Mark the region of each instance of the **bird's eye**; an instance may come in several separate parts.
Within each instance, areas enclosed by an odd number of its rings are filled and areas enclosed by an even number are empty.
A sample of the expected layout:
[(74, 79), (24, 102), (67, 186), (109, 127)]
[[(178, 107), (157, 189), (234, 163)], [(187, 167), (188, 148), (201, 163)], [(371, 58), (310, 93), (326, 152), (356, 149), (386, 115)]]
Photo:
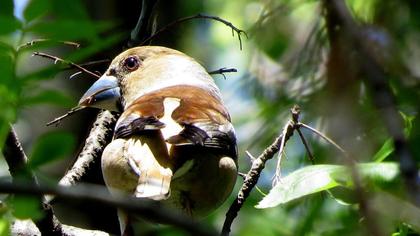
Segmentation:
[(132, 56), (125, 59), (124, 64), (123, 64), (126, 69), (130, 71), (134, 71), (135, 70), (139, 67), (139, 62), (138, 58), (137, 58), (133, 56)]

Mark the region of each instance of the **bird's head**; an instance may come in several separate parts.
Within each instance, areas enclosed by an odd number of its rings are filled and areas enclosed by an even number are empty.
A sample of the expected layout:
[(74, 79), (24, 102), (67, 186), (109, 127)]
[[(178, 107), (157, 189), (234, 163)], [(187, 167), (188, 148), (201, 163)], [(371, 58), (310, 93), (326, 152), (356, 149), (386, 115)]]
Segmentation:
[(147, 93), (166, 87), (180, 85), (190, 85), (207, 89), (219, 96), (219, 92), (212, 78), (201, 65), (192, 58), (178, 51), (164, 47), (154, 46), (142, 46), (129, 49), (123, 52), (114, 58), (104, 75), (91, 86), (82, 97), (79, 102), (79, 106), (86, 107), (95, 107), (104, 109), (117, 111), (128, 106), (139, 97)]

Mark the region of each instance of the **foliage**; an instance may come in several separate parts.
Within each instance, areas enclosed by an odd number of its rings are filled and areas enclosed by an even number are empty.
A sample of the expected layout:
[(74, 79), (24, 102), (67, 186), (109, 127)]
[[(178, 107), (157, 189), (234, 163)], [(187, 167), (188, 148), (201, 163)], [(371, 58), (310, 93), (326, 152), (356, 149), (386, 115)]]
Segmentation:
[[(28, 107), (36, 107), (47, 104), (67, 108), (74, 106), (76, 99), (65, 92), (48, 86), (48, 81), (54, 78), (57, 73), (67, 66), (51, 62), (44, 66), (33, 66), (35, 58), (30, 58), (30, 53), (36, 50), (48, 50), (58, 46), (62, 48), (72, 48), (60, 42), (74, 40), (82, 43), (84, 47), (80, 49), (73, 49), (64, 57), (76, 61), (85, 59), (121, 40), (121, 34), (117, 33), (113, 36), (104, 40), (100, 37), (101, 33), (115, 26), (109, 22), (100, 22), (91, 20), (88, 15), (83, 4), (79, 1), (67, 0), (62, 1), (36, 0), (29, 1), (21, 15), (12, 0), (0, 0), (0, 101), (0, 149), (2, 149), (11, 124), (16, 123), (23, 110)], [(40, 136), (34, 144), (30, 155), (28, 168), (38, 171), (41, 166), (69, 156), (75, 151), (75, 138), (73, 133), (64, 130), (47, 132)], [(6, 209), (18, 219), (39, 219), (41, 215), (39, 202), (37, 198), (22, 196), (14, 196), (7, 200), (2, 210)], [(10, 219), (4, 211), (0, 222), (0, 235), (8, 235)], [(39, 43), (25, 44), (34, 39), (42, 39)], [(46, 121), (38, 126), (44, 126)], [(32, 114), (36, 116), (41, 114)]]

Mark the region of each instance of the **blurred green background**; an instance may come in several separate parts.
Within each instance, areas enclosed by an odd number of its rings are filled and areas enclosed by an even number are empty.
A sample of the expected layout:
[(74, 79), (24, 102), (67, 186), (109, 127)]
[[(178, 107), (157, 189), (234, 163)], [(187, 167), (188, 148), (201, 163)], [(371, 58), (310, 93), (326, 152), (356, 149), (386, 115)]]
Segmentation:
[[(190, 1), (159, 1), (156, 11), (156, 24), (157, 29), (179, 18), (200, 13), (221, 17), (248, 33), (248, 38), (242, 36), (243, 49), (240, 50), (237, 35), (232, 36), (231, 29), (219, 22), (199, 19), (183, 23), (161, 34), (151, 44), (175, 48), (195, 58), (209, 71), (225, 67), (235, 67), (239, 72), (214, 76), (233, 119), (238, 138), (241, 172), (247, 172), (251, 164), (244, 151), (257, 156), (279, 135), (290, 116), (290, 108), (297, 103), (302, 109), (301, 121), (325, 133), (351, 153), (356, 162), (386, 162), (398, 162), (380, 112), (373, 106), (372, 95), (375, 91), (368, 88), (356, 64), (364, 62), (353, 59), (354, 50), (344, 35), (340, 45), (347, 59), (341, 66), (327, 61), (334, 49), (326, 25), (323, 2), (312, 0), (246, 0), (224, 1), (220, 0)], [(45, 58), (31, 56), (34, 51), (46, 52), (77, 63), (103, 59), (111, 59), (122, 51), (141, 11), (141, 1), (91, 0), (0, 0), (0, 149), (12, 123), (30, 159), (30, 166), (41, 181), (58, 182), (79, 151), (97, 111), (86, 109), (64, 120), (56, 127), (45, 127), (47, 122), (64, 113), (77, 104), (78, 99), (95, 79), (84, 74), (68, 79), (75, 71)], [(419, 104), (420, 62), (420, 2), (415, 0), (347, 0), (347, 4), (375, 60), (386, 71), (387, 81), (396, 99), (396, 106), (404, 122), (405, 134), (417, 163), (420, 159)], [(293, 193), (302, 197), (265, 209), (258, 209), (254, 207), (271, 190), (277, 159), (269, 161), (257, 185), (233, 225), (232, 235), (369, 235), (369, 229), (354, 193), (354, 185), (350, 179), (334, 188), (321, 192), (309, 182), (308, 187), (318, 193), (306, 194), (297, 190)], [(420, 230), (420, 209), (409, 204), (399, 174), (387, 180), (383, 175), (396, 168), (387, 166), (374, 174), (372, 165), (362, 183), (373, 218), (383, 235), (416, 235)], [(117, 233), (118, 227), (114, 209), (85, 203), (56, 201), (56, 213), (62, 223)], [(281, 167), (281, 177), (286, 176), (303, 167), (311, 165), (302, 142), (296, 133), (287, 144)], [(310, 132), (303, 131), (315, 158), (315, 164), (345, 165), (345, 159), (334, 147)], [(7, 236), (7, 225), (14, 218), (34, 217), (35, 214), (17, 215), (19, 206), (29, 210), (30, 201), (16, 201), (5, 205), (0, 226), (6, 225), (2, 231)], [(231, 198), (213, 214), (204, 220), (219, 230), (223, 223), (225, 214), (242, 182), (239, 177)], [(174, 228), (161, 226), (143, 230), (143, 235), (184, 235)], [(0, 178), (11, 179), (4, 159), (0, 157)], [(85, 182), (103, 183), (99, 170), (86, 177)], [(345, 173), (341, 170), (333, 173), (329, 183), (338, 182)], [(20, 48), (24, 44), (35, 39), (49, 39), (53, 40)], [(78, 49), (57, 41), (73, 41), (82, 44)], [(339, 76), (334, 79), (327, 77), (335, 65)], [(88, 69), (103, 72), (108, 65), (103, 64)]]

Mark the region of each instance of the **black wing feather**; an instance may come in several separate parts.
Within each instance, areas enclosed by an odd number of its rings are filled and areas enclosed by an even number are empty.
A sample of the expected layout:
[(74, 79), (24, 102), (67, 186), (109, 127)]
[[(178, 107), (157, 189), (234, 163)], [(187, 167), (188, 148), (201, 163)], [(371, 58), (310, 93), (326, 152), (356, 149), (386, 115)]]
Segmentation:
[(141, 117), (131, 120), (126, 121), (128, 122), (123, 122), (117, 126), (114, 134), (114, 138), (124, 138), (129, 136), (138, 134), (142, 134), (146, 129), (146, 127), (154, 127), (152, 128), (148, 128), (147, 130), (154, 130), (163, 128), (166, 125), (160, 121), (155, 117)]

